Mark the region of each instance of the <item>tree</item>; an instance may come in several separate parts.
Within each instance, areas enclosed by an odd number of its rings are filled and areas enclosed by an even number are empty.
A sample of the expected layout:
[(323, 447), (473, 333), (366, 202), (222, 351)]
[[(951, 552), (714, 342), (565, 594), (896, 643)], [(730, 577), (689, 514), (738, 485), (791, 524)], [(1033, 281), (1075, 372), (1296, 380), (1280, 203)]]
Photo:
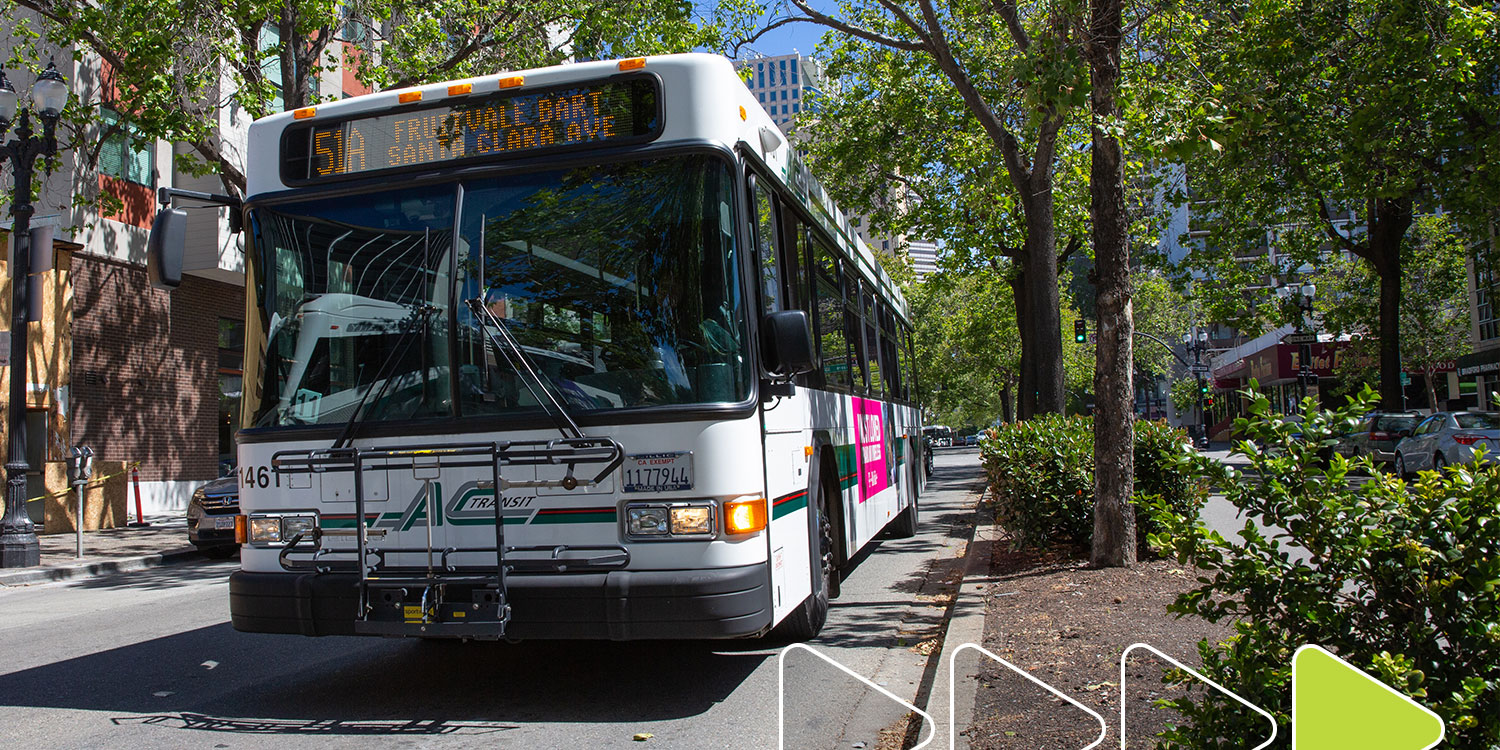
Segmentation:
[[(1020, 375), (1021, 415), (1062, 411), (1065, 405), (1059, 310), (1056, 189), (1060, 139), (1070, 113), (1086, 102), (1087, 75), (1079, 50), (1078, 5), (1062, 0), (1022, 8), (1009, 0), (966, 0), (941, 7), (929, 0), (908, 3), (847, 1), (835, 15), (820, 12), (805, 0), (789, 0), (798, 14), (772, 21), (765, 30), (789, 23), (813, 22), (838, 32), (833, 68), (846, 88), (832, 98), (815, 131), (827, 145), (813, 145), (821, 171), (841, 176), (829, 184), (858, 184), (864, 187), (837, 197), (857, 207), (871, 208), (886, 200), (891, 185), (910, 194), (921, 211), (934, 211), (911, 226), (952, 227), (978, 242), (950, 242), (961, 253), (973, 248), (983, 263), (1005, 257), (1014, 263), (990, 265), (1012, 270), (1023, 354)], [(1082, 242), (1079, 236), (1066, 247), (1076, 250)]]
[(994, 273), (942, 273), (929, 276), (921, 283), (907, 288), (916, 326), (915, 343), (919, 402), (932, 411), (937, 423), (956, 425), (987, 425), (999, 417), (1009, 422), (1012, 416), (1012, 397), (1019, 377), (1020, 355), (1010, 285)]
[[(344, 64), (376, 90), (561, 62), (569, 56), (600, 56), (684, 51), (717, 43), (716, 26), (695, 23), (690, 6), (674, 0), (526, 0), (500, 3), (489, 0), (357, 0), (345, 4), (328, 0), (232, 0), (222, 3), (182, 3), (157, 0), (0, 0), (8, 19), (18, 7), (40, 15), (42, 24), (18, 23), (19, 36), (95, 54), (104, 62), (104, 85), (96, 87), (99, 100), (73, 104), (66, 113), (74, 148), (106, 139), (88, 136), (100, 125), (102, 107), (118, 111), (141, 136), (187, 144), (194, 158), (179, 161), (179, 168), (200, 173), (217, 173), (229, 193), (244, 194), (245, 178), (237, 152), (223, 137), (226, 111), (239, 111), (252, 118), (338, 99), (341, 92), (319, 92), (316, 82), (322, 72)], [(83, 167), (93, 168), (99, 151), (79, 148)], [(31, 52), (35, 62), (35, 43), (12, 57)], [(106, 126), (106, 137), (122, 125)]]
[(1090, 72), (1091, 142), (1090, 209), (1095, 266), (1096, 308), (1098, 323), (1095, 380), (1094, 443), (1095, 455), (1095, 498), (1091, 564), (1100, 567), (1131, 566), (1136, 560), (1136, 522), (1132, 503), (1134, 466), (1133, 313), (1131, 299), (1129, 216), (1125, 203), (1125, 163), (1119, 135), (1122, 22), (1122, 0), (1090, 0), (1089, 31), (1085, 47)]
[[(1211, 200), (1216, 205), (1209, 242), (1196, 264), (1221, 270), (1243, 262), (1234, 256), (1270, 256), (1267, 247), (1288, 260), (1258, 268), (1282, 280), (1334, 249), (1364, 260), (1378, 283), (1380, 392), (1387, 405), (1400, 403), (1402, 281), (1406, 276), (1402, 246), (1416, 215), (1437, 204), (1475, 226), (1494, 219), (1500, 174), (1496, 159), (1500, 109), (1494, 106), (1494, 90), (1500, 79), (1500, 56), (1493, 42), (1500, 30), (1494, 6), (1465, 0), (1356, 0), (1347, 3), (1290, 5), (1274, 0), (1245, 0), (1228, 9), (1218, 3), (1199, 12), (1205, 32), (1192, 62), (1201, 68), (1201, 136), (1220, 148), (1190, 167), (1194, 200)], [(1220, 285), (1219, 310), (1236, 306), (1239, 286)]]
[[(1471, 350), (1465, 258), (1469, 255), (1464, 236), (1450, 215), (1418, 216), (1402, 247), (1403, 301), (1400, 319), (1402, 369), (1424, 374), (1429, 409), (1440, 409), (1433, 381), (1439, 370)], [(1379, 303), (1368, 292), (1379, 283), (1369, 265), (1360, 259), (1340, 254), (1326, 263), (1325, 284), (1319, 289), (1318, 312), (1325, 327), (1330, 333), (1351, 335), (1351, 348), (1341, 360), (1342, 392), (1357, 393), (1372, 373), (1367, 364), (1376, 360), (1371, 333), (1379, 330)]]

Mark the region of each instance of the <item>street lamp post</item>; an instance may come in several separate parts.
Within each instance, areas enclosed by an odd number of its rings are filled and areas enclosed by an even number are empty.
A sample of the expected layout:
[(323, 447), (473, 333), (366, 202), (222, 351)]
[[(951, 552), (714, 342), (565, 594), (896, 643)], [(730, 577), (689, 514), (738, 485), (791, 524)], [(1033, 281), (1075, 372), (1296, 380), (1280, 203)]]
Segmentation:
[[(4, 140), (15, 122), (14, 138), (0, 144), (0, 163), (9, 160), (14, 177), (14, 193), (10, 211), (12, 218), (10, 272), (12, 295), (9, 401), (7, 411), (8, 450), (4, 516), (0, 520), (0, 568), (28, 567), (40, 564), (39, 546), (34, 526), (26, 512), (26, 477), (28, 470), (26, 433), (28, 288), (27, 280), (30, 273), (30, 219), (35, 210), (31, 202), (33, 166), (39, 156), (53, 156), (57, 150), (55, 128), (68, 94), (68, 85), (52, 62), (32, 87), (30, 109), (19, 108), (19, 95), (0, 70), (0, 142)], [(42, 131), (39, 135), (31, 128), (31, 109), (42, 122)]]
[(1208, 443), (1207, 418), (1205, 403), (1205, 379), (1200, 368), (1202, 364), (1202, 355), (1207, 347), (1208, 335), (1206, 331), (1198, 330), (1195, 337), (1192, 333), (1184, 334), (1182, 338), (1183, 344), (1186, 350), (1193, 354), (1194, 362), (1195, 385), (1197, 390), (1198, 428), (1200, 444), (1206, 448)]
[[(1306, 333), (1313, 309), (1317, 285), (1310, 283), (1297, 286), (1279, 286), (1275, 292), (1284, 299), (1289, 300), (1296, 306), (1298, 313), (1297, 325), (1296, 329), (1298, 333)], [(1312, 375), (1311, 356), (1311, 345), (1303, 342), (1299, 347), (1299, 368), (1298, 373), (1299, 401), (1307, 397), (1307, 385)]]

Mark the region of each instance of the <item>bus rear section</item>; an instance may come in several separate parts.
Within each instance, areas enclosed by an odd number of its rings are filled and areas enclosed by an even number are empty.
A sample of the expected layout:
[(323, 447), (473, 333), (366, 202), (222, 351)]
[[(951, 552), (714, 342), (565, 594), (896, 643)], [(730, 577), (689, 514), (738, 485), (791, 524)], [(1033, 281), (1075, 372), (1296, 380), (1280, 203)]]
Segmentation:
[(756, 438), (754, 421), (612, 429), (607, 436), (570, 439), (537, 435), (512, 440), (430, 443), (380, 441), (339, 451), (278, 445), (244, 447), (242, 503), (248, 522), (242, 569), (231, 576), (231, 615), (236, 629), (251, 632), (490, 639), (572, 638), (615, 639), (743, 637), (764, 633), (774, 624), (766, 531), (768, 507), (758, 482), (759, 462), (746, 460), (745, 452), (702, 448)]

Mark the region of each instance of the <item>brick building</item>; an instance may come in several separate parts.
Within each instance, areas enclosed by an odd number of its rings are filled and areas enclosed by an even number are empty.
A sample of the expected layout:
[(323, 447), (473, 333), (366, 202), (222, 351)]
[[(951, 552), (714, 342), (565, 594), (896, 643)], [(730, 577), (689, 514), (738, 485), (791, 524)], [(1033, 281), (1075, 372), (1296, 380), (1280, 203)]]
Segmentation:
[[(92, 447), (101, 471), (119, 471), (138, 464), (142, 503), (147, 513), (182, 510), (195, 487), (224, 473), (234, 454), (234, 432), (240, 427), (239, 402), (244, 331), (244, 262), (241, 236), (230, 232), (225, 210), (190, 210), (183, 284), (170, 294), (150, 287), (145, 266), (146, 242), (161, 186), (224, 193), (218, 177), (196, 177), (174, 171), (175, 158), (186, 147), (139, 137), (125, 113), (102, 108), (99, 124), (79, 139), (67, 133), (60, 140), (99, 146), (98, 163), (80, 168), (76, 152), (61, 152), (58, 170), (48, 175), (37, 169), (42, 192), (32, 224), (55, 226), (53, 269), (42, 274), (46, 301), (43, 319), (30, 324), (28, 443), (31, 467), (28, 497), (35, 499), (67, 489), (62, 460), (73, 444)], [(128, 97), (99, 95), (110, 86), (107, 66), (87, 53), (76, 63), (71, 50), (53, 50), (77, 102), (120, 101), (119, 109), (128, 109)], [(236, 106), (218, 113), (222, 149), (242, 156), (247, 120)], [(0, 314), (0, 330), (8, 329), (10, 216), (0, 212)], [(368, 92), (346, 70), (324, 71), (318, 88), (350, 95)], [(12, 70), (8, 74), (18, 90), (29, 89), (31, 74)], [(44, 523), (46, 501), (28, 502), (33, 521)], [(0, 404), (6, 396), (11, 368), (0, 368)], [(0, 53), (19, 45), (7, 31), (0, 31)], [(0, 169), (0, 189), (11, 190), (12, 172)], [(75, 207), (75, 195), (99, 198)], [(107, 126), (121, 126), (106, 139)]]

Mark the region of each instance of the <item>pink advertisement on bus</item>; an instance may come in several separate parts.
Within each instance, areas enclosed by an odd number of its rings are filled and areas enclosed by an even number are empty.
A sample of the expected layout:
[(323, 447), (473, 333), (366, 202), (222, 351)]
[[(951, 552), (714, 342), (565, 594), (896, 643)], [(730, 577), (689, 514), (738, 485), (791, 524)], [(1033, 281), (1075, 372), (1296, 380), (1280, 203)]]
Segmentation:
[(888, 479), (885, 432), (882, 404), (877, 400), (853, 397), (853, 408), (856, 426), (856, 449), (859, 478), (861, 489), (861, 502), (886, 488), (889, 484)]

